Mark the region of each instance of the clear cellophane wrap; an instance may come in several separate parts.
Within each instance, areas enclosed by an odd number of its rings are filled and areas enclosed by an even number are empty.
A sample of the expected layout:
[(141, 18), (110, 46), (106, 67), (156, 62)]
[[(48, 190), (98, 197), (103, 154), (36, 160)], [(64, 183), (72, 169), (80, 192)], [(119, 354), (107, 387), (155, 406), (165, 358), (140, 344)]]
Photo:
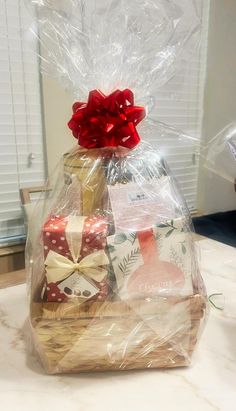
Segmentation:
[[(73, 92), (77, 102), (73, 105), (73, 115), (68, 124), (78, 142), (76, 148), (65, 154), (35, 208), (27, 240), (27, 265), (30, 293), (30, 320), (35, 347), (48, 373), (118, 370), (185, 366), (189, 365), (204, 322), (207, 305), (206, 293), (199, 269), (189, 212), (184, 200), (160, 150), (140, 139), (154, 140), (166, 126), (159, 124), (151, 118), (158, 96), (158, 88), (170, 80), (196, 44), (196, 36), (201, 22), (193, 1), (132, 0), (88, 1), (71, 0), (65, 1), (35, 0), (29, 1), (38, 23), (36, 34), (40, 39), (43, 71), (57, 76), (63, 84)], [(187, 138), (176, 130), (174, 138)], [(207, 162), (208, 154), (206, 150), (202, 156)]]

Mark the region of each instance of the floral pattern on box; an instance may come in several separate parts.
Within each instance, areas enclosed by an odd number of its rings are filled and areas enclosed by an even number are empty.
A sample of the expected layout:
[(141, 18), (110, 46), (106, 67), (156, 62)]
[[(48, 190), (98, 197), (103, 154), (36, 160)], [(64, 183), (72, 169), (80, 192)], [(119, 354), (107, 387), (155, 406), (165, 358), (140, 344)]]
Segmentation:
[(191, 273), (193, 265), (191, 248), (192, 246), (191, 236), (187, 235), (185, 231), (185, 227), (186, 223), (184, 219), (175, 219), (161, 224), (155, 225), (150, 229), (139, 232), (121, 232), (107, 238), (109, 252), (117, 282), (117, 292), (122, 299), (148, 296), (177, 294), (184, 295), (190, 294), (193, 290)]

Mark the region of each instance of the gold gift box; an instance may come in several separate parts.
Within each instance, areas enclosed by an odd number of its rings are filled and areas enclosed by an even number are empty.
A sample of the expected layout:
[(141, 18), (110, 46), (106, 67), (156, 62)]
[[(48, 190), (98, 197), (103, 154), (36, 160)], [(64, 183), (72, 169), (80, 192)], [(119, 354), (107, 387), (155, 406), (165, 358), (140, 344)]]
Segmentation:
[(71, 154), (64, 154), (64, 171), (66, 176), (76, 176), (81, 186), (81, 214), (86, 216), (91, 214), (98, 210), (104, 209), (104, 202), (106, 198), (106, 182), (104, 170), (104, 160), (101, 155), (101, 151), (97, 149), (91, 149), (89, 150), (80, 148)]

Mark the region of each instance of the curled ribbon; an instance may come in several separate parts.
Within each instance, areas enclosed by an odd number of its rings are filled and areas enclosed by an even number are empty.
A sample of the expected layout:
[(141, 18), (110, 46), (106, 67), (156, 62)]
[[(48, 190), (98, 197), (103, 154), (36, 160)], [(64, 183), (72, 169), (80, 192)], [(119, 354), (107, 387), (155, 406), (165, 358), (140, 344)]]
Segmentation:
[(101, 282), (108, 272), (100, 266), (108, 265), (109, 261), (107, 256), (103, 250), (100, 250), (88, 255), (82, 259), (79, 263), (75, 263), (67, 258), (53, 251), (49, 252), (45, 261), (46, 276), (48, 283), (54, 282), (59, 282), (67, 278), (71, 274), (75, 271), (79, 273), (96, 281)]
[(139, 122), (145, 117), (146, 113), (144, 107), (134, 105), (134, 96), (131, 90), (127, 89), (122, 91), (118, 90), (107, 96), (98, 90), (94, 90), (89, 93), (88, 103), (77, 102), (73, 106), (73, 115), (68, 124), (74, 136), (78, 141), (80, 145), (88, 149), (95, 148), (115, 147), (122, 146), (129, 149), (133, 148), (140, 142), (140, 138), (136, 128)]

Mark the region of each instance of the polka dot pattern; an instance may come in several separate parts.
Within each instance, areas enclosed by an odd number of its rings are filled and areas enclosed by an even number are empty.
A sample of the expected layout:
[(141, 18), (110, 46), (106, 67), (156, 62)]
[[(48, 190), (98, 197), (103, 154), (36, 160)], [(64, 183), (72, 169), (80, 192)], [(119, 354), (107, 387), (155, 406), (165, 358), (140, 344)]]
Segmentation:
[(47, 301), (54, 302), (66, 302), (67, 298), (65, 294), (61, 292), (57, 285), (58, 284), (53, 283), (49, 283), (47, 286)]
[(86, 218), (84, 225), (82, 240), (82, 245), (81, 249), (82, 253), (82, 258), (90, 254), (96, 250), (96, 251), (104, 249), (106, 245), (107, 228), (107, 224), (106, 220), (102, 217), (96, 216), (91, 216)]
[[(44, 226), (43, 231), (44, 250), (44, 254), (45, 258), (50, 250), (58, 253), (63, 255), (67, 255), (72, 260), (68, 246), (67, 242), (65, 240), (65, 230), (68, 223), (68, 217), (54, 216), (47, 221)], [(66, 225), (63, 224), (66, 223)]]
[[(44, 251), (45, 259), (50, 250), (54, 251), (72, 260), (72, 257), (66, 239), (65, 231), (68, 223), (69, 217), (66, 217), (58, 215), (53, 215), (45, 224), (43, 230)], [(106, 245), (107, 227), (107, 223), (103, 216), (90, 216), (85, 219), (82, 236), (82, 242), (80, 251), (81, 259), (95, 251), (104, 249)], [(47, 285), (46, 291), (47, 301), (54, 302), (64, 302), (68, 301), (68, 297), (58, 288), (58, 283), (51, 283)], [(108, 279), (106, 276), (101, 283), (93, 281), (94, 282), (99, 291), (95, 296), (90, 299), (90, 301), (97, 301), (95, 300), (104, 301), (107, 297), (109, 288), (108, 285)]]

